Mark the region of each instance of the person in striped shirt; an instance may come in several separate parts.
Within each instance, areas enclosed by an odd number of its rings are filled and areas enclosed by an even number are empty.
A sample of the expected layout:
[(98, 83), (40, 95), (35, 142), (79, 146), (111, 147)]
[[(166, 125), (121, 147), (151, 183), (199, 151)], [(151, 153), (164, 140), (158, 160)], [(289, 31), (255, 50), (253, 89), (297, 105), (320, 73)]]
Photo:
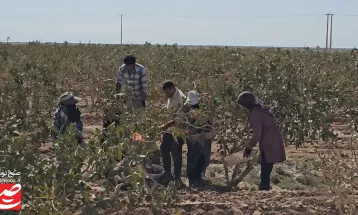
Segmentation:
[(143, 65), (136, 63), (136, 58), (131, 55), (124, 57), (124, 64), (120, 66), (117, 74), (116, 83), (116, 93), (118, 94), (121, 89), (123, 85), (125, 85), (127, 94), (132, 97), (132, 107), (136, 109), (138, 108), (145, 107), (145, 102), (147, 94), (148, 84), (147, 76), (145, 67)]

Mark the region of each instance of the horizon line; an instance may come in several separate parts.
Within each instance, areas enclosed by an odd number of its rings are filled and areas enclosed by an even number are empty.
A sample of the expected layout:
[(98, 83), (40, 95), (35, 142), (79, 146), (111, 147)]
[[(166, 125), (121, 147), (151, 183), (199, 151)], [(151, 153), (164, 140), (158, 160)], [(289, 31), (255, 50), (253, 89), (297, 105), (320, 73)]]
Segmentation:
[[(297, 49), (303, 49), (307, 48), (316, 49), (326, 49), (325, 47), (315, 46), (266, 46), (244, 45), (195, 45), (181, 44), (175, 43), (171, 44), (165, 43), (164, 44), (158, 43), (152, 43), (148, 42), (144, 43), (122, 43), (124, 44), (116, 43), (91, 43), (91, 40), (87, 43), (77, 42), (66, 42), (68, 41), (60, 42), (44, 42), (35, 40), (33, 41), (24, 42), (16, 41), (17, 42), (11, 41), (0, 41), (0, 44), (22, 45), (31, 44), (29, 43), (50, 44), (48, 45), (54, 44), (58, 44), (62, 45), (66, 44), (73, 45), (102, 45), (123, 46), (144, 46), (146, 45), (151, 46), (155, 46), (159, 45), (162, 46), (166, 45), (168, 46), (189, 47), (221, 47), (242, 48), (276, 48)], [(333, 48), (332, 46), (332, 50), (349, 50), (356, 49), (356, 47), (348, 48), (339, 48), (341, 47)]]

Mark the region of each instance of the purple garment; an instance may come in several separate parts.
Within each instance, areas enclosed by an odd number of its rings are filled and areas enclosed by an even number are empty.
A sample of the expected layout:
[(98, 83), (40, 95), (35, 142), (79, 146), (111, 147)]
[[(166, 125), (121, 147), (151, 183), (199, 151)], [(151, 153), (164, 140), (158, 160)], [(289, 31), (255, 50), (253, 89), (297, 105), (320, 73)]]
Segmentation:
[(282, 162), (286, 160), (285, 148), (282, 136), (276, 124), (274, 117), (263, 109), (259, 107), (256, 107), (250, 110), (249, 116), (249, 120), (253, 131), (253, 135), (251, 140), (246, 147), (251, 149), (259, 142), (260, 158), (263, 152), (265, 154), (265, 158), (267, 163), (278, 163)]

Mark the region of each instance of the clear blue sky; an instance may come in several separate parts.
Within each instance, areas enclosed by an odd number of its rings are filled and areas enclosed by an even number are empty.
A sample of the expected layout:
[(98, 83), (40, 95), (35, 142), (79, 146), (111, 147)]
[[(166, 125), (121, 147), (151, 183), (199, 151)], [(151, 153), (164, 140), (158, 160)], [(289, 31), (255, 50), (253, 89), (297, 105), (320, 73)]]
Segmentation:
[(24, 42), (38, 40), (45, 42), (60, 42), (67, 41), (71, 42), (114, 43), (120, 43), (120, 18), (119, 14), (123, 14), (123, 43), (142, 43), (146, 42), (191, 45), (231, 45), (254, 46), (283, 46), (287, 47), (296, 46), (325, 46), (326, 22), (325, 13), (330, 12), (337, 14), (333, 17), (333, 47), (347, 48), (358, 47), (358, 16), (346, 16), (350, 15), (358, 15), (358, 0), (220, 0), (182, 0), (178, 1), (168, 0), (68, 0), (57, 1), (43, 0), (0, 0), (1, 9), (0, 18), (0, 41), (6, 41), (6, 37), (11, 37), (11, 42), (20, 41)]

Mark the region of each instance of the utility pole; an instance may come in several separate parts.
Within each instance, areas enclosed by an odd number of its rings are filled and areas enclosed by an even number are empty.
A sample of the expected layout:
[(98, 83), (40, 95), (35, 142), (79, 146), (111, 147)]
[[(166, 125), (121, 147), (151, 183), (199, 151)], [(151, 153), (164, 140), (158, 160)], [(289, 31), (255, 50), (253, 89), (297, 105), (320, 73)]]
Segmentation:
[(121, 46), (123, 43), (122, 44), (123, 35), (123, 14), (120, 14), (121, 20)]
[[(328, 50), (328, 40), (330, 45), (330, 47), (329, 45), (331, 51), (332, 45), (332, 28), (333, 16), (334, 14), (329, 13), (324, 15), (328, 16), (327, 17), (327, 22), (326, 37), (326, 53)], [(330, 24), (332, 25), (329, 25), (329, 23), (330, 21), (331, 22)], [(330, 33), (330, 37), (328, 36)]]
[(335, 14), (331, 14), (331, 22), (330, 35), (330, 52), (332, 48), (332, 31), (333, 19), (333, 15)]
[(328, 45), (328, 38), (329, 24), (329, 14), (324, 14), (327, 16), (327, 20), (326, 35), (326, 48), (325, 49), (327, 53)]

